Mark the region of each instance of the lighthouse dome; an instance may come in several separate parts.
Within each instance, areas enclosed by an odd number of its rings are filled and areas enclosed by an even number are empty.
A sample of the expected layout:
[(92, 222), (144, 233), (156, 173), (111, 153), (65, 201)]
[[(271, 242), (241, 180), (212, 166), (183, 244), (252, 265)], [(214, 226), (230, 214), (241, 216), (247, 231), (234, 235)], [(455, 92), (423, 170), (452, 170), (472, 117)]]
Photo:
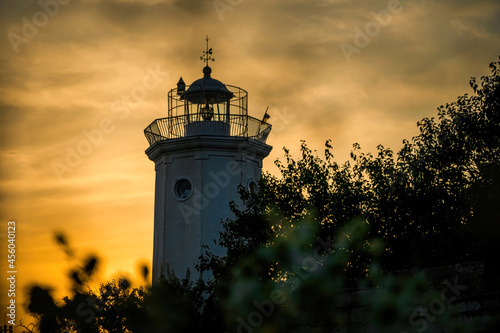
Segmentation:
[(221, 81), (220, 81), (211, 77), (212, 70), (209, 66), (205, 66), (203, 70), (204, 77), (197, 80), (192, 83), (186, 91), (182, 94), (181, 98), (193, 103), (197, 104), (210, 103), (217, 103), (226, 102), (235, 96)]

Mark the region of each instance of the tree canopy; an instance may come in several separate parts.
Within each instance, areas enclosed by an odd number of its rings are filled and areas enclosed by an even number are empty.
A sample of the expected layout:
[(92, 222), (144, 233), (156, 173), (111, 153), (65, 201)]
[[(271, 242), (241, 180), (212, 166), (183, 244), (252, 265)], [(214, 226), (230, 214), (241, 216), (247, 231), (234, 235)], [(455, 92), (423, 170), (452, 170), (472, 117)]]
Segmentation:
[(331, 142), (326, 141), (323, 159), (309, 149), (306, 143), (302, 142), (300, 159), (295, 160), (285, 147), (285, 162), (276, 161), (281, 175), (264, 174), (260, 183), (260, 191), (254, 195), (242, 191), (243, 207), (232, 206), (236, 218), (224, 222), (225, 232), (221, 235), (220, 244), (228, 248), (229, 262), (248, 253), (280, 236), (283, 228), (295, 225), (307, 216), (311, 216), (318, 226), (318, 237), (333, 238), (339, 229), (357, 217), (363, 217), (370, 226), (371, 235), (383, 239), (386, 249), (383, 260), (385, 269), (395, 269), (441, 265), (472, 260), (486, 260), (491, 252), (492, 241), (499, 235), (500, 213), (494, 206), (500, 199), (500, 62), (490, 64), (491, 75), (481, 77), (479, 84), (474, 77), (469, 81), (474, 95), (459, 96), (457, 101), (439, 107), (437, 118), (425, 118), (417, 123), (421, 133), (410, 140), (403, 140), (403, 147), (397, 152), (378, 145), (376, 154), (362, 153), (359, 144), (354, 144), (350, 160), (342, 164), (335, 162)]

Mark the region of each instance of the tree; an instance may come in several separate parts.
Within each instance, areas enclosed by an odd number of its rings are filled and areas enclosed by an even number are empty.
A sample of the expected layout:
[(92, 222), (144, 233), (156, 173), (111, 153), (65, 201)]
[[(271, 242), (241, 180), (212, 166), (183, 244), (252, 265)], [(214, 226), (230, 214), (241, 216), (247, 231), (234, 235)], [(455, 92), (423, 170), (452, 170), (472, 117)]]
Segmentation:
[[(294, 160), (285, 147), (285, 163), (276, 161), (281, 177), (265, 173), (260, 181), (259, 193), (251, 194), (242, 189), (243, 206), (231, 205), (236, 218), (224, 222), (219, 244), (229, 249), (226, 258), (206, 258), (201, 268), (214, 269), (217, 277), (222, 275), (221, 265), (231, 265), (254, 253), (257, 248), (270, 245), (283, 235), (283, 230), (292, 227), (309, 216), (318, 226), (317, 237), (334, 239), (339, 229), (356, 217), (363, 216), (370, 226), (371, 234), (384, 240), (386, 250), (382, 259), (385, 269), (399, 269), (411, 267), (441, 265), (463, 261), (488, 259), (493, 238), (484, 235), (498, 234), (500, 212), (492, 209), (500, 199), (500, 83), (500, 62), (491, 63), (491, 76), (482, 76), (480, 86), (473, 77), (469, 83), (475, 94), (460, 96), (457, 101), (438, 108), (438, 120), (426, 117), (418, 123), (420, 134), (411, 140), (404, 140), (402, 149), (396, 154), (380, 145), (376, 155), (362, 153), (359, 145), (354, 145), (350, 161), (340, 164), (334, 161), (331, 143), (327, 140), (323, 159), (313, 152), (302, 142), (300, 160)], [(262, 263), (261, 277), (277, 275), (279, 262)], [(364, 272), (369, 261), (361, 257), (351, 264), (353, 277)]]

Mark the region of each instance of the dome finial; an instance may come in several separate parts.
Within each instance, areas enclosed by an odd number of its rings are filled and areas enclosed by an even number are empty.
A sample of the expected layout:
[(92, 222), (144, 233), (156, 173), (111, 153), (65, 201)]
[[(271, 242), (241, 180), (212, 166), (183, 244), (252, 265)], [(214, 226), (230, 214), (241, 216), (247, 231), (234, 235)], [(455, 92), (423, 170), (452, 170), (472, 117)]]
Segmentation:
[(210, 77), (210, 75), (212, 71), (212, 70), (208, 65), (204, 67), (203, 70), (204, 77)]

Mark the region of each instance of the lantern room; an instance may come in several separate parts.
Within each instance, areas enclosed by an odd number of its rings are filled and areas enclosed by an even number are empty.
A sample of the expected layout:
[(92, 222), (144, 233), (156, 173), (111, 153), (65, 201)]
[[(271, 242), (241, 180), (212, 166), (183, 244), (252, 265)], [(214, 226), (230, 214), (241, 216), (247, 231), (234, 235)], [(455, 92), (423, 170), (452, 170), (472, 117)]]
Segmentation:
[(227, 85), (212, 77), (212, 70), (208, 63), (213, 60), (211, 47), (209, 50), (207, 41), (207, 49), (201, 58), (207, 65), (202, 69), (203, 76), (187, 86), (182, 77), (178, 81), (176, 88), (171, 89), (168, 94), (168, 117), (157, 119), (145, 129), (145, 135), (151, 145), (158, 141), (191, 136), (204, 135), (249, 137), (264, 143), (271, 130), (271, 125), (267, 123), (267, 113), (262, 120), (248, 116), (248, 95), (245, 90), (235, 86)]

